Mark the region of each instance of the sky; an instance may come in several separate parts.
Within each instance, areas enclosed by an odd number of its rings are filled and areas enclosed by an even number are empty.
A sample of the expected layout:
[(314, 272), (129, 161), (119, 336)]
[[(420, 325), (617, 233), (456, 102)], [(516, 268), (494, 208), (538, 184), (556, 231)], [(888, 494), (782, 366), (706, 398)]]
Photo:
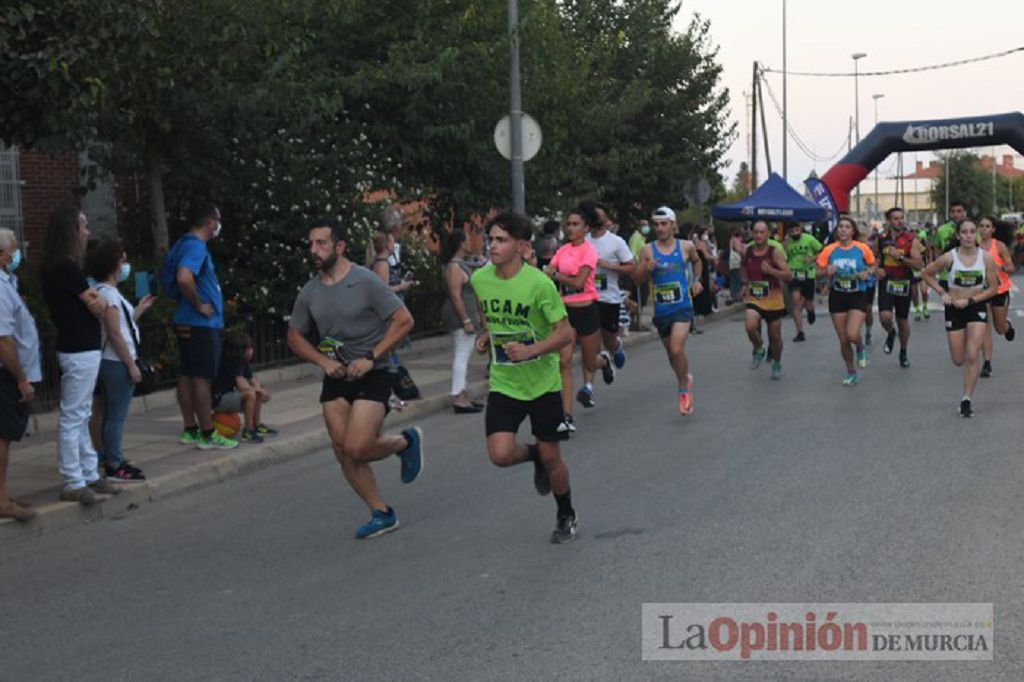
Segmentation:
[[(859, 62), (860, 72), (932, 65), (1024, 46), (1024, 2), (1009, 0), (973, 0), (969, 3), (946, 0), (859, 0), (850, 3), (831, 0), (787, 0), (788, 71), (853, 72), (852, 53), (868, 53)], [(859, 78), (861, 138), (871, 131), (875, 119), (873, 94), (884, 94), (878, 101), (878, 121), (943, 118), (1024, 111), (1024, 51), (999, 59), (924, 73)], [(756, 60), (775, 69), (782, 69), (782, 0), (684, 0), (674, 26), (683, 32), (695, 12), (710, 21), (711, 40), (720, 47), (718, 61), (723, 67), (722, 84), (730, 90), (731, 120), (738, 122), (738, 136), (726, 156), (730, 164), (722, 173), (731, 181), (742, 160), (749, 160), (749, 119), (743, 93), (751, 91), (752, 63)], [(788, 151), (788, 181), (799, 186), (812, 170), (821, 175), (845, 154), (849, 118), (854, 115), (854, 78), (815, 78), (792, 75), (788, 77), (788, 116), (791, 128), (817, 156), (835, 157), (826, 162), (810, 160), (790, 139)], [(782, 174), (782, 120), (769, 99), (766, 114), (773, 169)], [(783, 88), (781, 74), (766, 75), (781, 105)], [(892, 155), (879, 166), (880, 173), (895, 172), (897, 155)], [(765, 178), (763, 145), (759, 142), (759, 176)], [(904, 155), (904, 169), (914, 169), (915, 154)], [(919, 152), (915, 159), (927, 162), (933, 155)], [(997, 156), (1014, 151), (1009, 147), (996, 147)], [(991, 147), (976, 150), (980, 155), (993, 153)], [(1024, 167), (1024, 157), (1016, 156), (1017, 167)]]

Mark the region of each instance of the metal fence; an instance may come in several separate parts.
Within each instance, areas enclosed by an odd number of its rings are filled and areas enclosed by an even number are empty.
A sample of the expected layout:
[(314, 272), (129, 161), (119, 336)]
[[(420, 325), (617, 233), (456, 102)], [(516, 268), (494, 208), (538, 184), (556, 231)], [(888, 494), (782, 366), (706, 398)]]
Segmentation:
[[(251, 314), (238, 316), (230, 325), (244, 330), (253, 338), (254, 354), (252, 369), (259, 370), (299, 362), (288, 348), (286, 337), (289, 324), (278, 316)], [(173, 327), (168, 321), (144, 321), (139, 324), (140, 340), (140, 357), (155, 364), (158, 371), (158, 386), (165, 388), (172, 387), (177, 383), (178, 352)], [(415, 339), (433, 336), (444, 332), (441, 316), (444, 294), (437, 291), (407, 292), (404, 297), (406, 306), (414, 317), (415, 325), (410, 338)], [(55, 408), (59, 404), (60, 374), (56, 356), (56, 334), (52, 332), (40, 335), (43, 380), (37, 391), (36, 410), (43, 411)]]

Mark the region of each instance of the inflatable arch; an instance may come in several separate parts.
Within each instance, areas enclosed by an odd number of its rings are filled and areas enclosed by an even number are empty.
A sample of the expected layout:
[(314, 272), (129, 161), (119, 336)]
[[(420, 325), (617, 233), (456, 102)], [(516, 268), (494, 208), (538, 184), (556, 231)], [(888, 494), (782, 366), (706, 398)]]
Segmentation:
[[(807, 183), (816, 199), (822, 204), (841, 212), (848, 212), (850, 191), (893, 152), (920, 151), (1008, 144), (1024, 155), (1024, 113), (1014, 112), (995, 115), (924, 121), (881, 122), (845, 156), (822, 176), (819, 183)], [(825, 198), (821, 184), (827, 188), (832, 197)], [(832, 200), (833, 206), (828, 206), (828, 199)]]

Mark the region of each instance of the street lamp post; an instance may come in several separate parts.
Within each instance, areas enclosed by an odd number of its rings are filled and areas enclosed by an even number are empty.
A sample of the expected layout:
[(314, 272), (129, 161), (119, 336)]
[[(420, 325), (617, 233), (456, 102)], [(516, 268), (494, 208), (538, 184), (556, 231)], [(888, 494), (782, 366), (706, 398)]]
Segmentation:
[[(860, 144), (859, 119), (859, 72), (858, 63), (860, 59), (866, 57), (866, 53), (858, 52), (860, 53), (853, 53), (851, 56), (854, 61), (855, 71), (855, 128), (856, 142)], [(859, 217), (861, 211), (860, 194), (860, 184), (858, 183), (856, 194), (856, 211)]]
[(510, 80), (509, 84), (510, 100), (509, 104), (511, 173), (512, 209), (521, 213), (525, 213), (525, 190), (522, 136), (522, 114), (519, 48), (518, 0), (508, 0), (507, 10), (510, 41)]
[[(878, 167), (876, 166), (874, 170), (874, 192), (875, 196), (874, 201), (876, 212), (879, 207), (879, 201), (878, 194), (879, 196), (878, 179)], [(873, 94), (872, 97), (874, 101), (874, 122), (877, 127), (878, 121), (878, 100), (884, 97), (884, 94)]]

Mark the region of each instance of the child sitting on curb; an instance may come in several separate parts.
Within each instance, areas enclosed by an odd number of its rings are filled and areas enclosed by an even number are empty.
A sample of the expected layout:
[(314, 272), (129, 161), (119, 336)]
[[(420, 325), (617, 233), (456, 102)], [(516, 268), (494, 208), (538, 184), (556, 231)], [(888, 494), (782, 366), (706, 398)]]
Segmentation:
[(241, 412), (244, 416), (244, 425), (239, 437), (240, 441), (250, 443), (261, 443), (265, 438), (277, 435), (278, 431), (261, 423), (261, 406), (270, 400), (271, 396), (268, 390), (254, 377), (250, 367), (254, 352), (252, 340), (248, 334), (238, 332), (229, 334), (225, 341), (223, 354), (217, 376), (211, 386), (213, 411), (218, 412)]

